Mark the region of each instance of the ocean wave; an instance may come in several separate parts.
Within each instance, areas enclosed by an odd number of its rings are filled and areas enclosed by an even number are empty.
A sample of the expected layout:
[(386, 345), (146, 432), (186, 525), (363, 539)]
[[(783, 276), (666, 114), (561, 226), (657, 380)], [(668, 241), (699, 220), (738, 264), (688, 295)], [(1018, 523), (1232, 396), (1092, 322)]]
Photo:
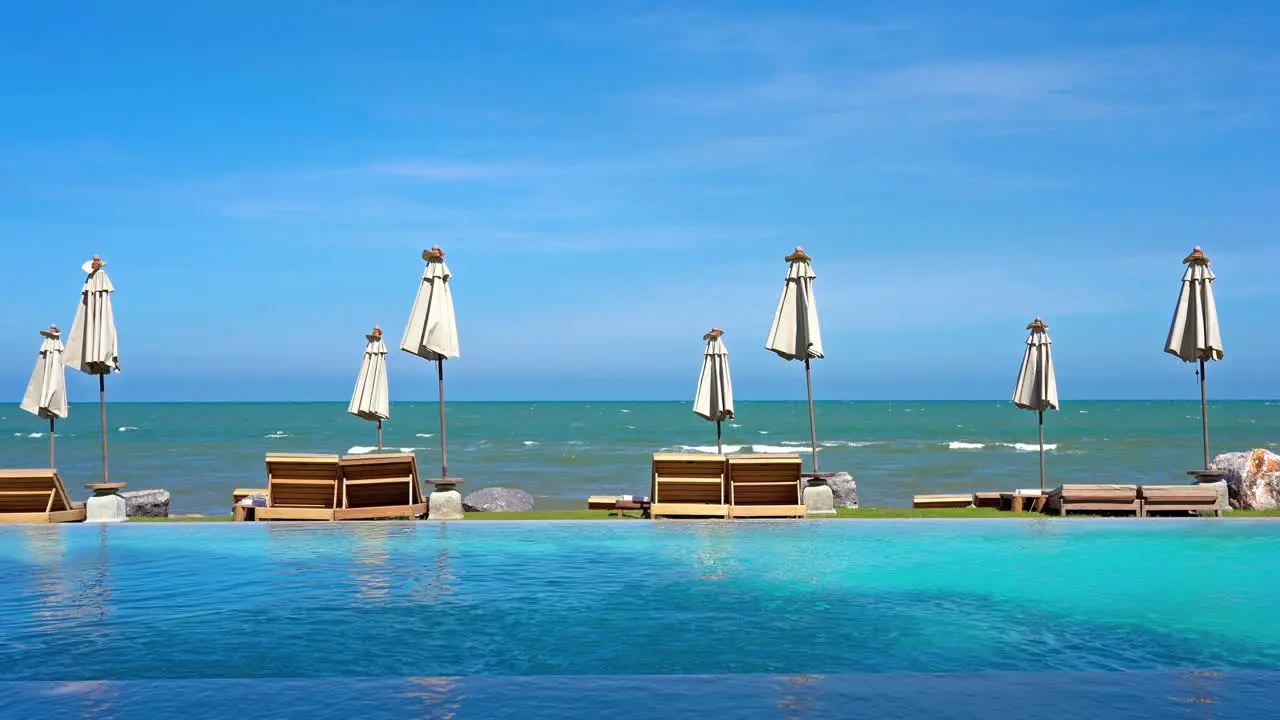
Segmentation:
[(415, 435), (416, 437), (429, 438), (434, 436), (434, 434), (430, 433), (419, 433)]
[(13, 437), (41, 438), (44, 437), (44, 433), (25, 433), (17, 432), (13, 433)]
[(628, 409), (621, 409), (620, 412), (623, 413), (631, 413), (632, 411)]
[(877, 441), (858, 441), (834, 440), (832, 441), (820, 441), (819, 445), (823, 447), (847, 447), (858, 448), (881, 444)]
[[(1040, 448), (1039, 444), (1019, 443), (999, 443), (1005, 447), (1009, 447), (1019, 452), (1038, 452)], [(1057, 449), (1057, 444), (1046, 443), (1044, 446), (1044, 451), (1052, 451)]]
[(140, 428), (133, 426), (122, 426), (118, 428), (118, 432), (136, 431)]
[(374, 452), (378, 449), (376, 446), (353, 446), (347, 450), (347, 454), (355, 455), (362, 454), (366, 454)]
[(729, 427), (733, 428), (737, 428), (741, 427), (741, 425), (737, 423), (729, 423)]
[(628, 429), (635, 429), (637, 428), (633, 425), (626, 425), (625, 428)]
[[(718, 446), (701, 446), (679, 445), (674, 448), (663, 450), (669, 452), (683, 452), (700, 453), (715, 454), (719, 452)], [(725, 454), (729, 454), (739, 452), (744, 447), (741, 445), (725, 445), (723, 449)]]
[(289, 437), (290, 435), (281, 430), (278, 430), (274, 433), (263, 436), (266, 438), (282, 438)]
[(758, 434), (765, 435), (769, 434), (769, 431), (764, 430), (760, 430), (759, 429)]
[(526, 446), (535, 446), (540, 444), (539, 442), (526, 440), (527, 441), (522, 441), (522, 444)]
[(801, 453), (811, 453), (813, 449), (806, 447), (780, 446), (753, 444), (751, 447), (752, 452), (759, 454), (778, 454)]
[(959, 441), (952, 441), (947, 444), (948, 448), (954, 450), (976, 450), (985, 448), (985, 444), (981, 443), (975, 443)]

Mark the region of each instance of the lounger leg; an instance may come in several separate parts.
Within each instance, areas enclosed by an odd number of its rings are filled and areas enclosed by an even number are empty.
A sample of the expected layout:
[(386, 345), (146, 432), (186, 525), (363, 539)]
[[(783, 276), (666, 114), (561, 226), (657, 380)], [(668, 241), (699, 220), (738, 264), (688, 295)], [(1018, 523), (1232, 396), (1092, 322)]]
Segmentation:
[(1065, 517), (1066, 513), (1066, 508), (1065, 503), (1061, 503), (1058, 509), (1058, 513), (1060, 517)]

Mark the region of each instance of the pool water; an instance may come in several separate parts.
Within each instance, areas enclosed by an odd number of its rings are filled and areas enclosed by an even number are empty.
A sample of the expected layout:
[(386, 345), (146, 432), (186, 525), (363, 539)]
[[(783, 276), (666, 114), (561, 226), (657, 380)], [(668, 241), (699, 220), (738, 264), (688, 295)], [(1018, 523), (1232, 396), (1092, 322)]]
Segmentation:
[(372, 702), (373, 716), (510, 717), (661, 717), (720, 709), (735, 716), (838, 717), (886, 706), (910, 716), (985, 717), (997, 707), (1027, 718), (1051, 708), (1046, 717), (1162, 717), (1175, 710), (1223, 717), (1280, 716), (1280, 523), (1266, 521), (1040, 520), (761, 522), (757, 523), (533, 522), (290, 524), (153, 524), (0, 527), (0, 707), (44, 716), (167, 717), (179, 702), (186, 717), (222, 717), (234, 697), (263, 696), (267, 701), (235, 710), (240, 717), (347, 717)]

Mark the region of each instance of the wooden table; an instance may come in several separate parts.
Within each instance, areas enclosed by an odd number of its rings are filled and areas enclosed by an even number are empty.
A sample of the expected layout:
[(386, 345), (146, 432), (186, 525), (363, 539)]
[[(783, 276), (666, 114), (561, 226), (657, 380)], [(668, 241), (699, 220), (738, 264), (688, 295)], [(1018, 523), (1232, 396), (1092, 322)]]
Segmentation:
[(647, 501), (623, 501), (619, 500), (615, 504), (613, 509), (617, 511), (619, 518), (625, 517), (624, 510), (640, 510), (640, 519), (646, 519), (650, 517), (651, 502)]
[(1047, 501), (1047, 495), (1042, 493), (1033, 495), (1014, 492), (1012, 493), (1001, 493), (1002, 500), (1008, 500), (1009, 504), (1009, 510), (1016, 513), (1027, 512), (1042, 512)]

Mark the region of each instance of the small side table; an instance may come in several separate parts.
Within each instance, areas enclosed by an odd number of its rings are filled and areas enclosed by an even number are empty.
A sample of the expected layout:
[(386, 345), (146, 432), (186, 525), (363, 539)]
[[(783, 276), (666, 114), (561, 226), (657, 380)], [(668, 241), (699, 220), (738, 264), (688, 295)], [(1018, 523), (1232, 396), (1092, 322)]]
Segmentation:
[(86, 512), (85, 522), (96, 523), (114, 523), (127, 521), (127, 504), (124, 498), (119, 495), (118, 491), (126, 487), (127, 483), (100, 483), (84, 485), (93, 492), (93, 496), (88, 499), (85, 506)]
[(435, 478), (425, 481), (435, 486), (428, 500), (428, 520), (461, 520), (464, 516), (462, 497), (456, 486), (464, 482), (463, 478)]

